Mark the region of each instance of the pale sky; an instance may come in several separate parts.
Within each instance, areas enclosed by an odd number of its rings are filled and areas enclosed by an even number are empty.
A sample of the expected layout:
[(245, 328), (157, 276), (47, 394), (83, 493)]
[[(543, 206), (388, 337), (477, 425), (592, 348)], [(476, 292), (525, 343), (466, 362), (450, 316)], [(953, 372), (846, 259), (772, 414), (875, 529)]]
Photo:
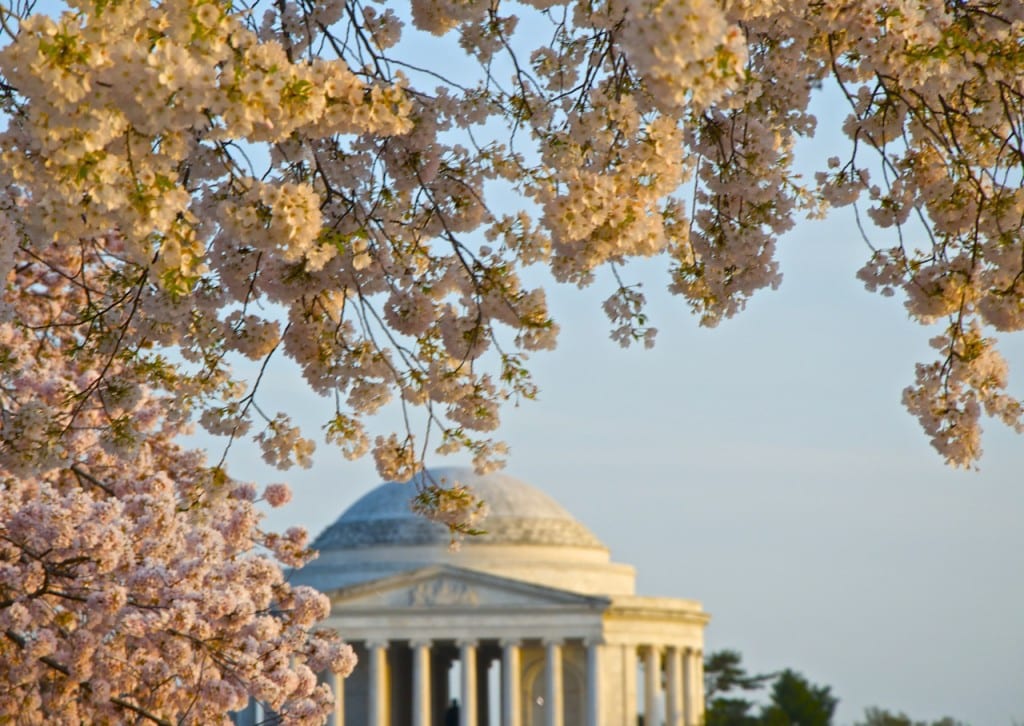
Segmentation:
[[(980, 472), (948, 470), (899, 401), (918, 361), (930, 361), (929, 332), (909, 322), (900, 301), (867, 293), (853, 275), (869, 254), (847, 209), (820, 223), (803, 223), (781, 241), (782, 288), (756, 296), (745, 313), (713, 330), (700, 329), (681, 301), (663, 293), (667, 279), (656, 261), (633, 268), (625, 281), (644, 280), (659, 336), (655, 350), (622, 350), (609, 339), (600, 301), (612, 291), (608, 284), (583, 293), (563, 287), (549, 297), (563, 332), (558, 350), (532, 359), (541, 400), (507, 412), (500, 435), (513, 447), (507, 472), (545, 490), (594, 531), (618, 561), (636, 566), (640, 594), (699, 598), (714, 618), (707, 631), (707, 649), (736, 648), (754, 672), (793, 667), (840, 698), (836, 724), (851, 724), (872, 704), (928, 720), (950, 715), (974, 726), (1024, 725), (1024, 441), (992, 421), (987, 426)], [(274, 528), (302, 524), (315, 535), (378, 481), (370, 460), (351, 463), (322, 446), (313, 470), (282, 475), (260, 466), (255, 449), (236, 445), (230, 460), (233, 475), (263, 481), (292, 481), (295, 501), (267, 519)], [(314, 433), (328, 414), (289, 367), (278, 367), (262, 399), (265, 410), (309, 411), (308, 430)], [(1004, 341), (1014, 395), (1024, 398), (1024, 340), (1019, 335)], [(809, 167), (821, 168), (842, 141), (824, 134), (802, 150)], [(466, 463), (439, 459), (429, 464)]]
[[(950, 715), (976, 726), (1024, 725), (1024, 441), (994, 422), (987, 426), (980, 472), (949, 471), (899, 401), (901, 390), (912, 381), (914, 362), (931, 360), (927, 332), (907, 321), (901, 302), (867, 293), (853, 276), (868, 254), (847, 211), (821, 222), (801, 225), (781, 242), (782, 288), (757, 295), (745, 313), (713, 330), (700, 329), (681, 301), (662, 293), (667, 279), (656, 262), (637, 267), (625, 280), (644, 279), (659, 337), (655, 350), (622, 350), (609, 339), (600, 301), (612, 291), (608, 285), (583, 293), (567, 287), (549, 296), (562, 329), (559, 349), (532, 360), (541, 400), (507, 412), (501, 435), (513, 448), (507, 472), (547, 491), (609, 546), (614, 560), (636, 566), (640, 594), (697, 598), (714, 617), (707, 631), (707, 649), (736, 648), (754, 672), (793, 667), (818, 684), (829, 685), (840, 700), (837, 724), (850, 724), (873, 704), (921, 719)], [(284, 479), (294, 483), (295, 501), (267, 517), (273, 529), (301, 523), (315, 535), (378, 481), (370, 460), (351, 463), (322, 445), (313, 469), (282, 474), (261, 465), (254, 448), (236, 444), (229, 459), (233, 475), (266, 483)], [(303, 421), (313, 433), (327, 415), (293, 370), (283, 365), (264, 391), (265, 410), (311, 411)], [(1024, 340), (1019, 335), (1004, 342), (1014, 394), (1024, 398)], [(803, 150), (810, 165), (820, 169), (838, 141), (824, 135)], [(448, 458), (431, 464), (466, 463)]]
[[(850, 724), (873, 704), (924, 719), (950, 715), (977, 726), (1024, 724), (1024, 484), (1020, 477), (1024, 442), (992, 421), (986, 428), (985, 455), (978, 473), (945, 468), (899, 400), (916, 361), (928, 355), (927, 332), (908, 322), (900, 302), (866, 293), (853, 276), (866, 250), (844, 213), (822, 223), (804, 224), (783, 240), (781, 259), (785, 277), (781, 290), (758, 295), (744, 314), (712, 331), (699, 328), (679, 301), (667, 295), (654, 264), (643, 270), (660, 334), (655, 350), (622, 350), (608, 338), (598, 295), (562, 289), (552, 299), (563, 330), (559, 350), (534, 358), (541, 400), (507, 412), (502, 434), (513, 449), (507, 472), (547, 491), (597, 534), (618, 561), (636, 566), (640, 594), (699, 598), (714, 618), (707, 631), (707, 649), (736, 648), (753, 671), (795, 668), (840, 697), (837, 723)], [(370, 461), (350, 463), (321, 446), (314, 469), (284, 476), (295, 484), (295, 502), (270, 516), (272, 526), (303, 524), (315, 535), (378, 481)], [(304, 409), (301, 379), (284, 373), (273, 382), (276, 402)], [(283, 477), (253, 464), (254, 452), (235, 449), (233, 474), (269, 481)], [(1018, 335), (1006, 347), (1015, 394), (1024, 393), (1024, 343)]]

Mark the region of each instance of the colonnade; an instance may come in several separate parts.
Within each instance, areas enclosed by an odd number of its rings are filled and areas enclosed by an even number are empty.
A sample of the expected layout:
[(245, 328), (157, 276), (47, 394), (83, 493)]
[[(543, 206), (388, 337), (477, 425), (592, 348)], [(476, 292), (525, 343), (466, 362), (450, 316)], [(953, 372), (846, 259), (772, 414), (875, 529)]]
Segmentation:
[[(704, 710), (703, 656), (701, 650), (674, 646), (650, 646), (640, 647), (644, 668), (644, 687), (643, 710), (645, 726), (691, 726), (702, 723)], [(658, 706), (661, 701), (664, 705), (663, 714)], [(659, 715), (663, 716), (663, 721), (658, 720)]]
[[(594, 641), (547, 639), (526, 642), (520, 640), (366, 641), (356, 644), (362, 660), (359, 669), (349, 683), (331, 682), (337, 701), (328, 726), (440, 726), (450, 698), (459, 701), (459, 726), (636, 726), (630, 711), (643, 713), (645, 726), (696, 726), (703, 718), (703, 667), (701, 650), (671, 645), (610, 646)], [(626, 671), (633, 670), (628, 681), (634, 684), (625, 695), (604, 679), (610, 677), (604, 661), (606, 650), (613, 647), (627, 654)], [(455, 694), (448, 691), (448, 668), (457, 660), (462, 665)], [(500, 661), (499, 694), (491, 693), (488, 675), (492, 662)], [(575, 690), (566, 688), (566, 654), (572, 660)], [(490, 723), (490, 702), (496, 697), (501, 724)], [(643, 666), (643, 685), (636, 684), (637, 662)], [(612, 701), (621, 697), (633, 702), (633, 707)], [(524, 650), (531, 660), (531, 669), (524, 669)], [(526, 673), (532, 674), (531, 683), (522, 683)], [(350, 700), (346, 725), (346, 689)], [(610, 709), (621, 715), (609, 716)]]
[[(402, 643), (371, 641), (355, 644), (362, 655), (365, 683), (349, 683), (349, 699), (356, 697), (365, 702), (365, 709), (353, 703), (348, 713), (366, 714), (357, 720), (360, 726), (381, 726), (437, 726), (450, 697), (458, 701), (460, 726), (500, 726), (488, 722), (490, 698), (498, 698), (502, 726), (532, 726), (523, 713), (523, 643), (518, 640), (483, 641), (462, 640), (433, 643), (427, 640), (415, 640)], [(544, 726), (564, 726), (563, 711), (562, 657), (565, 642), (552, 640), (542, 642), (545, 656), (543, 671), (544, 713), (549, 716)], [(333, 683), (337, 703), (329, 726), (345, 726), (345, 691), (344, 684)], [(488, 674), (493, 660), (500, 660), (499, 694), (490, 693)], [(456, 659), (460, 664), (460, 677), (456, 693), (448, 693), (448, 668)], [(587, 726), (598, 726), (598, 691), (594, 690), (593, 703), (588, 705)], [(394, 713), (396, 697), (399, 702), (412, 704), (407, 714)], [(400, 646), (404, 656), (398, 660), (389, 651)], [(392, 672), (396, 664), (403, 668), (405, 679)], [(587, 647), (594, 651), (596, 644)]]

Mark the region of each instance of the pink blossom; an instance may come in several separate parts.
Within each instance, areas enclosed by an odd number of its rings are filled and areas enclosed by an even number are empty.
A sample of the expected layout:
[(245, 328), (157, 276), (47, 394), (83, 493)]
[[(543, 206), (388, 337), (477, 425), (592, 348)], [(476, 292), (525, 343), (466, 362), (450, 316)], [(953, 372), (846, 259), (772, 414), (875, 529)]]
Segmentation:
[(267, 486), (264, 491), (264, 500), (272, 507), (278, 507), (282, 506), (291, 500), (292, 494), (291, 490), (286, 484), (273, 484)]
[[(290, 411), (265, 410), (261, 384), (272, 358), (287, 357), (322, 401), (325, 439), (352, 459), (370, 453), (385, 478), (407, 480), (428, 453), (466, 453), (480, 472), (501, 466), (507, 447), (492, 438), (506, 404), (536, 397), (527, 356), (556, 346), (559, 327), (526, 267), (543, 265), (557, 282), (583, 287), (612, 278), (604, 306), (614, 341), (653, 343), (655, 332), (629, 262), (649, 257), (667, 268), (669, 289), (708, 327), (740, 313), (754, 295), (781, 284), (777, 243), (801, 216), (820, 217), (828, 207), (863, 203), (872, 246), (858, 275), (869, 290), (901, 296), (913, 321), (940, 326), (931, 360), (919, 364), (902, 400), (947, 463), (970, 467), (981, 455), (981, 416), (1024, 428), (1024, 403), (1008, 393), (1009, 373), (992, 331), (1024, 330), (1024, 192), (1020, 172), (1022, 3), (900, 2), (897, 12), (879, 0), (828, 0), (816, 3), (620, 0), (598, 3), (530, 0), (515, 9), (556, 23), (555, 33), (535, 34), (503, 5), (481, 0), (413, 0), (408, 29), (392, 10), (351, 13), (342, 1), (270, 4), (262, 21), (243, 8), (201, 0), (113, 3), (82, 0), (69, 12), (16, 17), (0, 45), (4, 123), (0, 124), (0, 603), (4, 682), (26, 684), (16, 699), (0, 694), (0, 716), (37, 721), (57, 712), (76, 722), (136, 719), (217, 723), (247, 695), (265, 700), (296, 723), (323, 721), (331, 702), (308, 674), (324, 665), (346, 673), (355, 660), (338, 638), (313, 629), (327, 611), (322, 599), (290, 589), (281, 570), (313, 558), (305, 531), (265, 532), (257, 505), (260, 491), (178, 443), (195, 422), (229, 442), (247, 436), (275, 468), (311, 465), (316, 444)], [(828, 83), (849, 106), (838, 128), (850, 138), (807, 180), (794, 171), (799, 140), (815, 133), (812, 95)], [(423, 491), (418, 508), (456, 533), (470, 532), (486, 511), (469, 490)], [(459, 83), (425, 65), (401, 33), (442, 35), (459, 61)], [(372, 415), (397, 400), (411, 416), (402, 432), (375, 430)], [(261, 375), (246, 381), (231, 370), (239, 357), (256, 361)], [(274, 483), (261, 491), (270, 507), (288, 502), (288, 488)], [(515, 65), (516, 76), (497, 82), (493, 69)]]

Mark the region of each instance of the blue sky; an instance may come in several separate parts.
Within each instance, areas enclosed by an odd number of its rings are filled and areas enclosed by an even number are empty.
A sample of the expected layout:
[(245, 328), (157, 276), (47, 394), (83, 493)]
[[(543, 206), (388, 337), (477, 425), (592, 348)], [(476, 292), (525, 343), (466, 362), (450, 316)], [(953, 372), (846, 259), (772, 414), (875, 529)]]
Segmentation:
[[(539, 401), (506, 412), (501, 436), (513, 446), (508, 472), (549, 492), (607, 543), (615, 560), (635, 565), (642, 594), (698, 598), (714, 617), (707, 633), (708, 648), (736, 647), (754, 671), (794, 667), (816, 682), (830, 685), (840, 700), (838, 723), (852, 723), (870, 704), (907, 712), (918, 719), (949, 715), (978, 726), (1024, 724), (1024, 448), (1021, 439), (994, 423), (989, 424), (979, 473), (947, 470), (898, 400), (916, 361), (929, 359), (928, 332), (908, 322), (899, 300), (869, 295), (853, 277), (868, 255), (849, 212), (837, 212), (823, 222), (803, 224), (782, 239), (780, 257), (785, 278), (779, 291), (759, 294), (743, 315), (712, 330), (700, 329), (680, 301), (662, 293), (667, 281), (657, 261), (632, 267), (626, 281), (644, 279), (660, 341), (654, 351), (622, 350), (609, 340), (600, 302), (612, 288), (555, 290), (550, 300), (563, 330), (558, 351), (534, 357), (533, 370), (542, 390)], [(303, 524), (315, 534), (378, 481), (369, 460), (352, 463), (323, 446), (311, 471), (279, 473), (261, 465), (254, 447), (236, 444), (229, 459), (233, 475), (266, 483), (286, 479), (296, 486), (293, 504), (268, 514), (269, 527)], [(315, 432), (326, 413), (288, 365), (277, 367), (264, 392), (265, 409), (316, 412), (303, 422)], [(1024, 343), (1018, 335), (1004, 342), (1015, 395), (1024, 396)], [(821, 168), (842, 141), (824, 134), (802, 149), (809, 168)]]
[[(506, 411), (499, 435), (513, 447), (508, 472), (546, 490), (593, 530), (609, 547), (615, 560), (636, 565), (641, 594), (698, 598), (714, 617), (707, 633), (708, 648), (738, 648), (753, 671), (791, 667), (832, 688), (840, 700), (837, 723), (850, 724), (871, 704), (906, 712), (919, 720), (949, 715), (976, 726), (1024, 724), (1024, 483), (1024, 441), (992, 421), (987, 426), (980, 472), (948, 470), (899, 401), (918, 361), (930, 361), (929, 331), (908, 321), (900, 300), (868, 294), (854, 276), (869, 254), (847, 209), (821, 222), (802, 223), (781, 242), (782, 289), (757, 295), (745, 313), (713, 330), (700, 329), (682, 302), (664, 292), (667, 279), (658, 260), (635, 265), (623, 277), (628, 282), (643, 280), (659, 335), (655, 350), (621, 349), (609, 339), (600, 301), (613, 290), (609, 281), (590, 290), (552, 289), (549, 299), (563, 332), (556, 352), (534, 356), (532, 369), (542, 390), (539, 401)], [(295, 501), (267, 518), (272, 528), (303, 524), (315, 535), (378, 481), (370, 460), (351, 463), (322, 445), (312, 470), (282, 474), (261, 466), (254, 448), (236, 444), (229, 461), (236, 476), (267, 482), (287, 479), (295, 485)], [(328, 414), (289, 365), (276, 366), (261, 399), (264, 409), (310, 412), (302, 422), (314, 433)], [(807, 173), (846, 148), (843, 139), (826, 131), (845, 113), (841, 99), (826, 97), (816, 105), (822, 120), (818, 138), (800, 149)], [(1024, 396), (1024, 340), (1012, 336), (1003, 342), (1015, 395)], [(885, 234), (872, 231), (872, 241), (884, 247)]]
[[(614, 560), (635, 564), (641, 594), (698, 598), (714, 618), (707, 632), (708, 648), (736, 647), (755, 671), (794, 667), (815, 682), (830, 685), (840, 700), (838, 723), (852, 723), (870, 704), (905, 711), (918, 719), (951, 715), (977, 726), (1024, 723), (1024, 543), (1021, 439), (993, 422), (988, 425), (980, 472), (948, 470), (900, 403), (900, 392), (912, 379), (914, 363), (929, 355), (928, 332), (909, 322), (899, 301), (867, 294), (853, 276), (867, 252), (846, 212), (801, 227), (783, 239), (780, 256), (785, 277), (781, 290), (758, 295), (743, 315), (712, 330), (700, 329), (679, 301), (668, 296), (655, 262), (634, 270), (652, 297), (653, 321), (661, 330), (655, 350), (621, 349), (610, 340), (599, 304), (602, 291), (557, 290), (551, 301), (564, 330), (558, 350), (533, 359), (541, 400), (507, 411), (501, 434), (513, 447), (508, 471), (553, 495), (610, 546)], [(269, 516), (271, 526), (303, 524), (315, 534), (378, 481), (369, 461), (350, 463), (322, 446), (313, 469), (286, 475), (295, 485), (295, 502)], [(300, 379), (283, 368), (266, 395), (294, 409), (307, 409)], [(283, 477), (257, 465), (252, 449), (236, 448), (231, 459), (235, 475), (269, 481)], [(1024, 366), (1024, 345), (1018, 336), (1003, 344), (1011, 365)], [(1010, 380), (1020, 396), (1023, 371), (1014, 369)]]

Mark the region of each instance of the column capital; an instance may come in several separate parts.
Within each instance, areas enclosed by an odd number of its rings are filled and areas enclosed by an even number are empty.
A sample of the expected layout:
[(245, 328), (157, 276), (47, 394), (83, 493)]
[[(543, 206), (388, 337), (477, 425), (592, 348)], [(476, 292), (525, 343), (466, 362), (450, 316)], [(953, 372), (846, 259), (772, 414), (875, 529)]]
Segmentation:
[(498, 641), (499, 645), (503, 648), (510, 647), (521, 647), (523, 641), (519, 638), (503, 638)]
[(386, 638), (376, 638), (368, 638), (364, 640), (364, 645), (367, 649), (384, 648), (389, 648), (390, 641)]
[(588, 637), (583, 639), (584, 646), (588, 648), (592, 647), (596, 647), (600, 646), (607, 645), (607, 640), (602, 636), (594, 636), (592, 637)]
[(422, 647), (431, 648), (433, 645), (433, 640), (429, 638), (415, 638), (409, 640), (409, 644), (410, 648), (418, 648)]
[(455, 640), (457, 647), (462, 648), (469, 647), (476, 648), (479, 644), (479, 640), (472, 638), (460, 638)]
[(558, 646), (560, 647), (564, 645), (566, 639), (559, 637), (546, 637), (541, 640), (543, 647)]

